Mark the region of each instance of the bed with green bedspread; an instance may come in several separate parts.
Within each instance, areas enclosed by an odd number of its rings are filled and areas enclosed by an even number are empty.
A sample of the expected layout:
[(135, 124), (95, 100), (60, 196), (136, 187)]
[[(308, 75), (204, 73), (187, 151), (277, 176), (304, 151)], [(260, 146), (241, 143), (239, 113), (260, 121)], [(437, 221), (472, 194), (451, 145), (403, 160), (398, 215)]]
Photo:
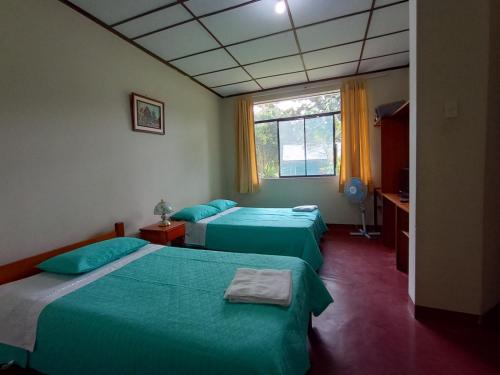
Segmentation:
[(326, 232), (327, 228), (318, 209), (312, 212), (295, 212), (290, 208), (256, 208), (242, 207), (235, 211), (217, 218), (207, 224), (204, 247), (208, 249), (225, 251), (280, 255), (299, 257), (309, 263), (314, 270), (318, 270), (323, 262), (319, 244), (322, 235)]
[[(232, 374), (251, 375), (303, 374), (308, 370), (307, 333), (310, 313), (318, 315), (332, 302), (332, 298), (317, 275), (307, 263), (298, 258), (221, 252), (164, 247), (133, 262), (47, 305), (39, 317), (35, 351), (31, 352), (0, 344), (0, 363), (15, 359), (21, 366), (27, 366), (47, 374)], [(238, 267), (291, 269), (293, 276), (293, 301), (288, 308), (270, 305), (232, 304), (223, 299), (223, 294)]]

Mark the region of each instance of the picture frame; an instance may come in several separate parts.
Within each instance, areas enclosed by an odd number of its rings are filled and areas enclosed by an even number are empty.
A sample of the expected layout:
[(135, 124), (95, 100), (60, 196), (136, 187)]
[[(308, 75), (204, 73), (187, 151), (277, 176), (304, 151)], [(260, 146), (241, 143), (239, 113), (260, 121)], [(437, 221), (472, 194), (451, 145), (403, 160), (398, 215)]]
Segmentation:
[(131, 93), (130, 96), (131, 103), (132, 123), (133, 131), (165, 135), (164, 106), (165, 108), (164, 102), (163, 102), (135, 93)]

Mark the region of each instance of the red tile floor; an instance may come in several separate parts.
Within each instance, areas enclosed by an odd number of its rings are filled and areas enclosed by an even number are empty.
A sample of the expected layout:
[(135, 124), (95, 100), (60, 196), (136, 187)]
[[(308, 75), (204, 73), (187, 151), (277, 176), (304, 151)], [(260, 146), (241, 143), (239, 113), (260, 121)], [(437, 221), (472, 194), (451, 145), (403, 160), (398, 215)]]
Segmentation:
[(326, 374), (385, 374), (500, 374), (500, 333), (481, 325), (467, 325), (445, 321), (421, 322), (414, 319), (408, 306), (407, 276), (395, 269), (395, 253), (382, 245), (380, 241), (350, 237), (347, 229), (331, 228), (324, 238), (322, 244), (325, 263), (320, 272), (321, 276), (335, 301), (320, 317), (313, 319), (313, 331), (310, 337), (311, 369), (309, 375)]

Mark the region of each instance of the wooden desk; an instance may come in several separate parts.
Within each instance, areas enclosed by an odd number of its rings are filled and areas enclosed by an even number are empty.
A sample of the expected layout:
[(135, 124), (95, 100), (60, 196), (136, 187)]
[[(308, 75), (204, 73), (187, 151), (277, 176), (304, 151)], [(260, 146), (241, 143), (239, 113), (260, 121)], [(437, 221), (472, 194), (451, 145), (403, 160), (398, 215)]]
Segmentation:
[(407, 202), (401, 202), (400, 197), (398, 194), (392, 193), (382, 193), (383, 198), (384, 198), (388, 200), (394, 204), (399, 208), (409, 213), (409, 203)]
[(383, 217), (382, 234), (383, 244), (396, 250), (396, 265), (397, 269), (408, 274), (409, 240), (409, 202), (401, 202), (398, 194), (392, 193), (384, 193), (380, 190), (376, 190), (376, 192), (382, 199), (382, 213)]

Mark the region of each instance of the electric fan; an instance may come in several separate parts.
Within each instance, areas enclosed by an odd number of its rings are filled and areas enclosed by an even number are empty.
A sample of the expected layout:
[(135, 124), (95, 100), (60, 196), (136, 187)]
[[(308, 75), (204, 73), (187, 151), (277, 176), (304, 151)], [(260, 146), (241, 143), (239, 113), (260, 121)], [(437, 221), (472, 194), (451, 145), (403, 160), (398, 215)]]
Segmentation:
[(354, 236), (363, 236), (370, 239), (374, 235), (380, 235), (380, 232), (368, 232), (366, 226), (366, 208), (364, 202), (367, 196), (367, 188), (359, 178), (354, 177), (349, 180), (344, 189), (344, 193), (349, 201), (354, 204), (358, 204), (361, 216), (362, 227), (356, 232), (349, 233)]

